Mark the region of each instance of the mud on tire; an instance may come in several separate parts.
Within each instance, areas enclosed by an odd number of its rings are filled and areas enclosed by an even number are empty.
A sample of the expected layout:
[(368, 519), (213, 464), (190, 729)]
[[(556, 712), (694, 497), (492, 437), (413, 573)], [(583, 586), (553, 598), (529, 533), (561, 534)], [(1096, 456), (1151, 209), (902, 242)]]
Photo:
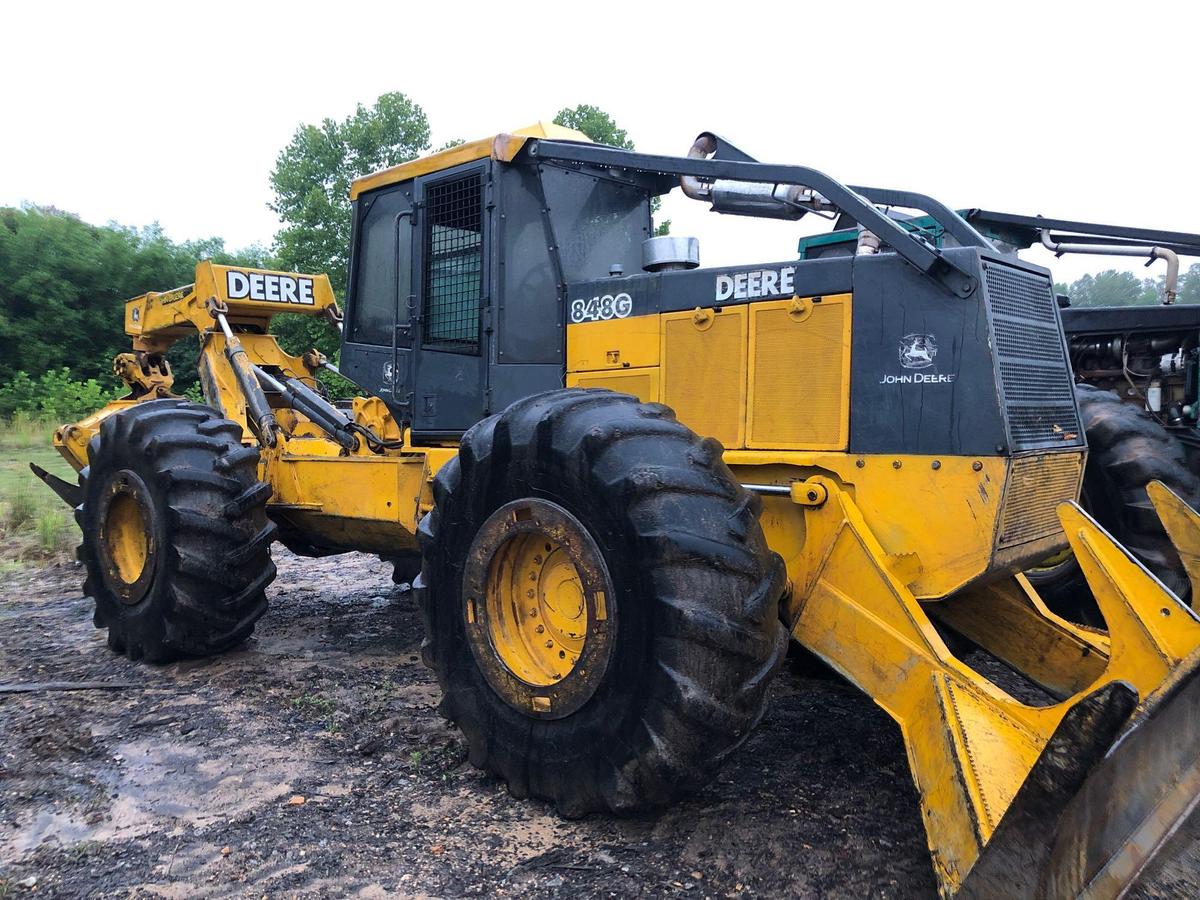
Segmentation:
[[(266, 608), (265, 590), (276, 574), (268, 552), (276, 530), (264, 511), (271, 487), (257, 480), (258, 449), (241, 444), (242, 427), (208, 407), (182, 400), (166, 399), (139, 404), (105, 419), (88, 448), (89, 464), (79, 473), (83, 503), (74, 511), (84, 537), (78, 555), (86, 570), (84, 593), (95, 601), (94, 624), (108, 630), (108, 646), (132, 659), (159, 663), (222, 652), (247, 639)], [(120, 540), (135, 546), (140, 523), (144, 545), (122, 550)]]
[[(472, 763), (505, 779), (513, 796), (550, 799), (563, 815), (576, 816), (592, 811), (628, 812), (660, 807), (703, 785), (760, 720), (770, 679), (782, 659), (787, 637), (777, 610), (784, 582), (782, 562), (767, 546), (758, 521), (759, 499), (743, 490), (723, 463), (720, 443), (698, 437), (677, 421), (669, 408), (612, 392), (574, 389), (535, 395), (476, 425), (464, 436), (458, 457), (441, 469), (434, 483), (435, 508), (420, 524), (424, 566), (414, 588), (425, 625), (424, 660), (436, 673), (444, 695), (441, 710), (464, 731)], [(610, 574), (619, 615), (611, 660), (588, 702), (562, 719), (536, 719), (502, 699), (487, 681), (468, 646), (462, 589), (464, 562), (480, 527), (499, 507), (530, 496), (559, 505), (585, 526)]]

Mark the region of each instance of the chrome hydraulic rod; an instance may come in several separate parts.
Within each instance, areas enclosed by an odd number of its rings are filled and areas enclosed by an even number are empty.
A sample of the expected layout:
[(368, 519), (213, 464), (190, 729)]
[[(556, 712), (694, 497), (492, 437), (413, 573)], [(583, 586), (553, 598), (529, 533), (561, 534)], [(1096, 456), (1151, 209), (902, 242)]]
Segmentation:
[(254, 373), (254, 369), (239, 339), (230, 326), (225, 314), (225, 309), (210, 302), (210, 311), (224, 335), (226, 344), (225, 353), (246, 403), (248, 420), (260, 441), (267, 447), (274, 447), (277, 442), (276, 431), (279, 426)]

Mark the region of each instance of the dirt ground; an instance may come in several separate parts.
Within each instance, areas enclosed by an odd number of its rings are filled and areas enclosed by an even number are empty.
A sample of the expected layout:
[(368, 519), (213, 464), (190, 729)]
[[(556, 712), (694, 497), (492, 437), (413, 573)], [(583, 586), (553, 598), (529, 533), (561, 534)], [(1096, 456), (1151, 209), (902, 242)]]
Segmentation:
[(42, 896), (340, 896), (344, 895), (731, 896), (927, 897), (936, 891), (898, 731), (881, 712), (845, 684), (784, 673), (777, 683), (769, 714), (732, 764), (699, 796), (655, 818), (561, 820), (543, 803), (513, 800), (499, 782), (468, 765), (458, 733), (437, 714), (438, 688), (418, 657), (420, 625), (409, 594), (392, 585), (389, 567), (366, 555), (303, 561), (277, 548), (280, 574), (271, 591), (272, 608), (247, 646), (219, 659), (156, 667), (132, 664), (110, 653), (79, 590), (80, 573), (73, 563), (12, 577), (0, 589), (0, 683), (100, 680), (126, 686), (117, 690), (0, 695), (0, 897), (33, 889)]
[(109, 652), (78, 589), (80, 574), (74, 563), (16, 575), (0, 588), (0, 682), (105, 681), (119, 689), (0, 695), (0, 898), (17, 895), (154, 897), (229, 896), (696, 896), (931, 897), (935, 885), (899, 733), (889, 719), (856, 691), (835, 679), (803, 677), (791, 667), (777, 680), (768, 716), (718, 780), (690, 801), (654, 818), (561, 820), (545, 804), (513, 800), (500, 783), (468, 765), (459, 736), (437, 713), (438, 688), (418, 657), (420, 625), (409, 593), (392, 585), (388, 566), (366, 555), (303, 560), (277, 549), (280, 574), (271, 591), (272, 608), (246, 646), (219, 659), (156, 667), (135, 665)]

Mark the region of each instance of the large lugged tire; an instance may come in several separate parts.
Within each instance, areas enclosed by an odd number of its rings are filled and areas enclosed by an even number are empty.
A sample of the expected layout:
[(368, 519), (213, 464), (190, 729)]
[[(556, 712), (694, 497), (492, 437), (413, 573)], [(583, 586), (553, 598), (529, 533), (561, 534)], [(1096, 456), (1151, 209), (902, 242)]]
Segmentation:
[(75, 511), (84, 537), (78, 553), (87, 573), (83, 591), (95, 601), (94, 625), (108, 629), (109, 648), (132, 659), (157, 663), (218, 653), (245, 641), (266, 609), (265, 590), (276, 574), (268, 552), (276, 530), (264, 511), (271, 487), (257, 480), (258, 449), (241, 444), (242, 428), (207, 406), (168, 398), (139, 404), (105, 419), (89, 446), (89, 464), (79, 473), (83, 502)]
[(1188, 469), (1182, 445), (1142, 408), (1122, 401), (1115, 393), (1079, 384), (1077, 394), (1090, 452), (1084, 490), (1086, 501), (1094, 517), (1173, 591), (1186, 599), (1190, 590), (1186, 572), (1156, 513), (1145, 487), (1150, 481), (1159, 480), (1194, 507), (1200, 500), (1200, 480)]
[[(1080, 501), (1092, 516), (1168, 587), (1186, 601), (1191, 597), (1190, 583), (1185, 570), (1156, 513), (1146, 490), (1147, 483), (1158, 479), (1194, 507), (1200, 502), (1200, 480), (1188, 467), (1181, 443), (1141, 407), (1122, 401), (1117, 394), (1084, 384), (1076, 385), (1076, 395), (1090, 451)], [(1072, 558), (1047, 571), (1030, 576), (1052, 609), (1070, 618), (1090, 624), (1102, 624), (1096, 604), (1076, 563)]]
[[(767, 687), (787, 644), (778, 609), (784, 581), (781, 560), (767, 548), (758, 520), (760, 501), (739, 486), (723, 462), (721, 444), (692, 434), (666, 407), (607, 391), (571, 389), (531, 396), (472, 428), (463, 438), (459, 455), (440, 470), (434, 483), (435, 508), (420, 524), (424, 566), (415, 588), (427, 631), (422, 653), (443, 689), (442, 711), (464, 731), (471, 761), (505, 779), (513, 796), (549, 799), (567, 817), (594, 811), (628, 812), (661, 807), (702, 786), (761, 719)], [(504, 637), (524, 621), (535, 627), (538, 644), (527, 653)], [(576, 633), (561, 627), (567, 606), (578, 613), (586, 638), (571, 644)], [(547, 631), (535, 616), (549, 583), (558, 587), (557, 599), (541, 610)], [(547, 661), (538, 656), (558, 635), (567, 644)], [(529, 660), (529, 681), (517, 676), (508, 659)], [(506, 621), (509, 584), (515, 611)], [(568, 556), (577, 566), (559, 565)]]

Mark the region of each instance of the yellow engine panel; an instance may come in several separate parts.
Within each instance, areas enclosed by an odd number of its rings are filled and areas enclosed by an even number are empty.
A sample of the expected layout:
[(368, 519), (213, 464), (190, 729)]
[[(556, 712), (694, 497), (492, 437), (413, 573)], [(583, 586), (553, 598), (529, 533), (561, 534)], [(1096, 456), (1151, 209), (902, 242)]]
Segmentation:
[(624, 368), (657, 367), (660, 363), (660, 320), (657, 314), (570, 326), (568, 331), (567, 372), (579, 372), (617, 370)]
[(604, 372), (567, 373), (566, 386), (571, 387), (606, 389), (632, 395), (644, 402), (660, 402), (660, 383), (659, 368), (642, 368), (620, 369)]
[(570, 387), (607, 388), (672, 406), (680, 420), (700, 434), (717, 438), (727, 449), (844, 450), (848, 443), (850, 360), (851, 294), (801, 298), (666, 313), (569, 325), (568, 329), (566, 386)]
[(678, 418), (698, 434), (717, 438), (727, 449), (744, 447), (746, 396), (748, 315), (745, 307), (731, 307), (662, 314), (662, 402), (673, 408)]
[(848, 294), (819, 298), (772, 301), (750, 305), (749, 352), (750, 362), (746, 444), (749, 448), (834, 450), (846, 448), (848, 442), (851, 302)]

